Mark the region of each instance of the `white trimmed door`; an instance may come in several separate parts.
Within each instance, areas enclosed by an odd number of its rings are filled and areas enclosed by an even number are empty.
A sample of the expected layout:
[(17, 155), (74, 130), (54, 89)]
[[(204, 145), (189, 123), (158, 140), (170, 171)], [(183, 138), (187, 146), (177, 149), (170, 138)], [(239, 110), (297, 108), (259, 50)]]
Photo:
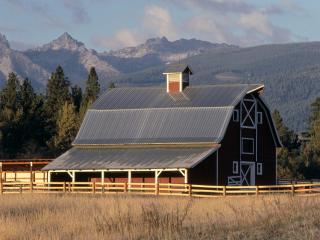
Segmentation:
[(241, 183), (240, 185), (248, 186), (251, 185), (255, 185), (255, 162), (241, 162), (240, 165), (240, 175)]

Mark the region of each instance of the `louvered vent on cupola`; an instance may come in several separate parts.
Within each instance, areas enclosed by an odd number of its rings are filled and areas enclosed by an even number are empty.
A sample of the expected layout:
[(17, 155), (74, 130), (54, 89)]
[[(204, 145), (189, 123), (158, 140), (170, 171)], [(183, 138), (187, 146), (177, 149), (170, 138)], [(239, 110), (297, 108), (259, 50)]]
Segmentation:
[(169, 66), (168, 64), (166, 71), (163, 73), (166, 77), (167, 92), (181, 92), (183, 91), (185, 87), (189, 86), (189, 81), (190, 75), (194, 74), (193, 73), (188, 65), (184, 64), (170, 64)]

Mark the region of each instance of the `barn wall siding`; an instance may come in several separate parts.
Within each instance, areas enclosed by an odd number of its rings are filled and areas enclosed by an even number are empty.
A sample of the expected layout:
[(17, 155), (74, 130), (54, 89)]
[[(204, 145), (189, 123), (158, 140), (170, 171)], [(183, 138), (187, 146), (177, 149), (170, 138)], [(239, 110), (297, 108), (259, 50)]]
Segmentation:
[(262, 112), (263, 118), (263, 123), (258, 125), (258, 162), (261, 162), (263, 167), (263, 174), (257, 176), (256, 180), (256, 184), (261, 185), (276, 184), (276, 147), (272, 135), (271, 130), (268, 123), (266, 114), (258, 104), (258, 111)]
[[(239, 122), (235, 122), (231, 119), (230, 123), (229, 124), (224, 138), (221, 143), (221, 147), (219, 150), (219, 157), (218, 155), (219, 160), (218, 164), (219, 168), (219, 185), (227, 185), (228, 183), (228, 176), (233, 176), (238, 175), (240, 174), (233, 174), (232, 169), (233, 160), (239, 162), (240, 158), (240, 124)], [(240, 163), (239, 166), (240, 168)]]
[(189, 177), (189, 183), (194, 184), (199, 184), (216, 185), (216, 153), (213, 153), (208, 157), (196, 166), (193, 168), (189, 170), (188, 179)]

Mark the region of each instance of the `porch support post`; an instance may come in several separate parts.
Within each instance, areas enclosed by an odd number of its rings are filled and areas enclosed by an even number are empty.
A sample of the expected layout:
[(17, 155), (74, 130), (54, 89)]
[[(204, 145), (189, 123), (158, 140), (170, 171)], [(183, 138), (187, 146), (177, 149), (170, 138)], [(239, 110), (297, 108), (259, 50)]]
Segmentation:
[(30, 162), (30, 182), (33, 182), (33, 162)]
[(163, 170), (155, 170), (155, 184), (157, 184), (159, 182), (158, 179)]
[(104, 183), (105, 181), (105, 171), (102, 171), (101, 174), (101, 182)]
[(187, 184), (188, 182), (188, 170), (186, 169), (183, 171), (185, 172), (184, 179), (184, 183)]
[(72, 180), (72, 182), (75, 182), (75, 171), (65, 171), (68, 173)]
[(47, 174), (47, 181), (50, 182), (51, 182), (51, 171), (48, 171)]
[(155, 170), (155, 184), (159, 183), (158, 182), (158, 172), (159, 171)]
[(130, 169), (128, 172), (128, 189), (132, 188), (131, 187), (132, 177), (132, 173)]
[(75, 180), (75, 171), (73, 171), (72, 174), (72, 181), (74, 184)]

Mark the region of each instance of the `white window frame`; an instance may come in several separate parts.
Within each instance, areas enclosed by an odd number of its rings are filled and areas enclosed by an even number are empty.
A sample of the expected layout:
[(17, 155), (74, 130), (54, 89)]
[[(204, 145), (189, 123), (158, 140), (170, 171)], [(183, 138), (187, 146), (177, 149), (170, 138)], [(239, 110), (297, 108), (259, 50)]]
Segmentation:
[(262, 163), (257, 163), (257, 175), (263, 175), (263, 168)]
[(239, 172), (239, 165), (238, 161), (233, 161), (232, 170), (233, 174), (238, 174)]
[(257, 112), (257, 122), (258, 124), (262, 124), (263, 122), (263, 116), (262, 112)]
[[(255, 139), (253, 138), (242, 138), (241, 141), (241, 153), (243, 154), (247, 154), (254, 155), (255, 147)], [(252, 141), (252, 152), (244, 152), (244, 148), (243, 150), (244, 144), (244, 140), (248, 140)]]
[(233, 112), (233, 121), (235, 122), (239, 122), (239, 110), (235, 109)]

